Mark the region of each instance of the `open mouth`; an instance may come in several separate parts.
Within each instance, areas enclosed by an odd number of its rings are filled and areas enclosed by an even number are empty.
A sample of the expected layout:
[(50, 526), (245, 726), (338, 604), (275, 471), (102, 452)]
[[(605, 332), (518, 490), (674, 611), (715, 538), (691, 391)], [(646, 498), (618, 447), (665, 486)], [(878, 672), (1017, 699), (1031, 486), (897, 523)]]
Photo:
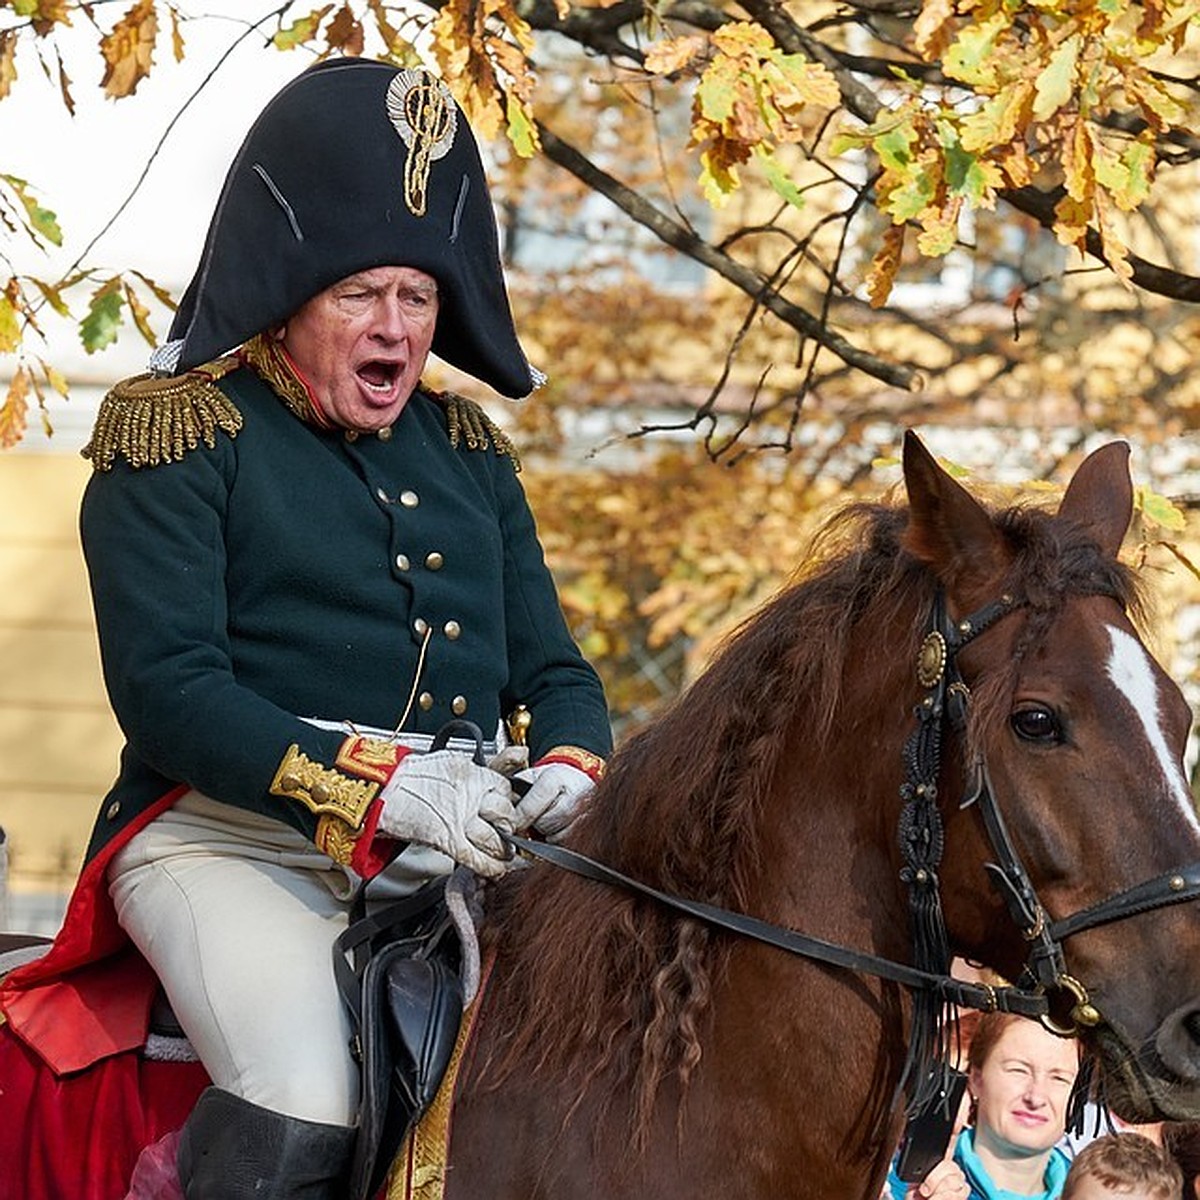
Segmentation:
[(372, 360), (359, 366), (356, 370), (356, 374), (369, 391), (381, 395), (386, 395), (392, 392), (401, 373), (402, 369), (400, 363), (382, 360)]

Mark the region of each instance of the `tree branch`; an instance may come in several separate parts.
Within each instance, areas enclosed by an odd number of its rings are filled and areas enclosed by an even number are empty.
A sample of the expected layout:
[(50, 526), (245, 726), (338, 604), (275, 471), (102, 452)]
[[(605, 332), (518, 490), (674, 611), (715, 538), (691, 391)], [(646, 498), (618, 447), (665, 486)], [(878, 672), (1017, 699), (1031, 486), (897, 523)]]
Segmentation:
[(664, 213), (639, 194), (604, 171), (575, 148), (559, 138), (539, 121), (538, 129), (544, 151), (549, 158), (593, 190), (605, 196), (632, 219), (647, 228), (661, 241), (696, 261), (733, 284), (803, 336), (814, 340), (850, 365), (892, 386), (911, 389), (918, 373), (908, 366), (887, 362), (859, 348), (769, 287), (757, 273), (719, 251), (681, 223)]

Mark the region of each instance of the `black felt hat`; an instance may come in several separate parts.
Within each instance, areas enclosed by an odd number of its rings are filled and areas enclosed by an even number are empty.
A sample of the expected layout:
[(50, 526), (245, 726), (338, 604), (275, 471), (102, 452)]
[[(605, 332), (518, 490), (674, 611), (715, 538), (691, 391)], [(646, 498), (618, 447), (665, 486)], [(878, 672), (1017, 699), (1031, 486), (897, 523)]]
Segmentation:
[(276, 94), (250, 130), (231, 167), (209, 229), (200, 265), (185, 293), (168, 335), (180, 351), (171, 368), (183, 372), (235, 348), (256, 334), (284, 322), (310, 298), (341, 279), (362, 270), (387, 265), (416, 267), (438, 280), (441, 303), (432, 350), (444, 360), (512, 398), (528, 395), (536, 379), (517, 340), (500, 263), (496, 226), (478, 148), (463, 115), (442, 83), (431, 75), (366, 59), (332, 59), (311, 68)]

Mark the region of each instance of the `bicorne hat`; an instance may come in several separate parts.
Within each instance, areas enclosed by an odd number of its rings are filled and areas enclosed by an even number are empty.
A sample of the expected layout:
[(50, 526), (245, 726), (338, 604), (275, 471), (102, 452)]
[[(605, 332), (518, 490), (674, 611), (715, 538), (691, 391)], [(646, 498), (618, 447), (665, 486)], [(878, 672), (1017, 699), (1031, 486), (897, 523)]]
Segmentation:
[(359, 271), (385, 265), (414, 267), (436, 278), (441, 308), (432, 348), (439, 357), (512, 398), (527, 396), (538, 380), (517, 340), (500, 262), (496, 225), (478, 148), (463, 115), (445, 86), (430, 74), (366, 59), (344, 58), (318, 63), (282, 89), (257, 118), (231, 166), (211, 222), (200, 264), (170, 327), (168, 352), (154, 363), (182, 373), (234, 349), (255, 335), (284, 322), (309, 299), (336, 282)]

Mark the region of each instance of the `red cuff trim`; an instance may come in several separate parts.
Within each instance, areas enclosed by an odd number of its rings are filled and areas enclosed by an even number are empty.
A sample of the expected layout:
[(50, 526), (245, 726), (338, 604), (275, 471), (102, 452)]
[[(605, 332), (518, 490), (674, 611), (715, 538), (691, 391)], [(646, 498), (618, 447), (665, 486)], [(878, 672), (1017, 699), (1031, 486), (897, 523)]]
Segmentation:
[(399, 763), (411, 751), (408, 747), (381, 739), (354, 735), (346, 738), (339, 749), (334, 766), (359, 778), (383, 784), (389, 780)]
[(382, 802), (376, 801), (368, 812), (361, 831), (355, 840), (354, 848), (348, 866), (364, 879), (371, 879), (382, 871), (394, 858), (398, 849), (397, 840), (387, 836), (377, 834), (377, 826), (383, 807)]
[(582, 748), (568, 745), (554, 747), (538, 759), (534, 765), (538, 766), (553, 763), (562, 763), (573, 766), (587, 774), (596, 783), (603, 777), (606, 765), (604, 759)]

